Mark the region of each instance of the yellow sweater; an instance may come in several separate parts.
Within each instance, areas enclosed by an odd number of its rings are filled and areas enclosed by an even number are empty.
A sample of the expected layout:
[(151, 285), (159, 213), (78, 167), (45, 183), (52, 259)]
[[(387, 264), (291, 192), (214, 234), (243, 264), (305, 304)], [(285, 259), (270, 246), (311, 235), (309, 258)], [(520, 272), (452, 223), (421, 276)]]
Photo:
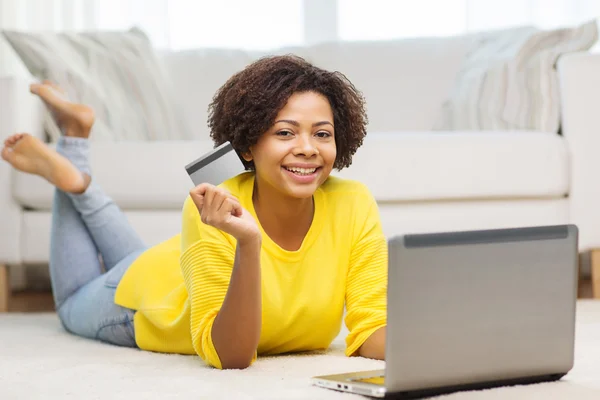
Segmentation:
[[(314, 193), (315, 211), (311, 227), (298, 251), (285, 251), (263, 233), (261, 256), (262, 296), (262, 328), (257, 354), (265, 355), (327, 348), (339, 333), (345, 304), (347, 313), (345, 321), (349, 331), (346, 341), (348, 356), (352, 356), (372, 333), (386, 324), (387, 244), (382, 231), (377, 205), (367, 188), (358, 182), (331, 177)], [(211, 328), (226, 294), (234, 260), (236, 241), (233, 237), (201, 222), (198, 210), (188, 196), (183, 208), (181, 234), (147, 250), (131, 265), (118, 286), (115, 298), (117, 304), (136, 310), (134, 321), (136, 343), (141, 349), (168, 353), (197, 354), (210, 365), (221, 369), (221, 363), (212, 341)], [(227, 181), (221, 185), (238, 197), (242, 205), (256, 218), (252, 200), (254, 173), (247, 172)]]

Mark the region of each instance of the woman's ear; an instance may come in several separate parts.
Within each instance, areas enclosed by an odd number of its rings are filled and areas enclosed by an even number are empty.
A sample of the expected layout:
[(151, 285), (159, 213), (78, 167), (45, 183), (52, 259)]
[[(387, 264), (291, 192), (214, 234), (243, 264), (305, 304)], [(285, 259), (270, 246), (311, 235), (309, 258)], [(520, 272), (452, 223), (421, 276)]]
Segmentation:
[(242, 152), (242, 156), (245, 161), (249, 162), (253, 160), (253, 159), (252, 155), (250, 151), (248, 151), (243, 153)]

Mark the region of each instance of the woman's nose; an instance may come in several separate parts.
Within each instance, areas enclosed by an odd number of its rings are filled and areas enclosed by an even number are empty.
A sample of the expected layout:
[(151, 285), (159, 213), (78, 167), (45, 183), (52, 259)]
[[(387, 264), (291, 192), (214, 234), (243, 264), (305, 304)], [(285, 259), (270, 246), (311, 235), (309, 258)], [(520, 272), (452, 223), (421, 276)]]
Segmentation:
[(304, 135), (300, 135), (298, 140), (299, 140), (297, 147), (297, 151), (296, 155), (303, 155), (307, 157), (314, 156), (312, 155), (318, 154), (318, 150), (314, 142), (311, 137), (305, 137)]

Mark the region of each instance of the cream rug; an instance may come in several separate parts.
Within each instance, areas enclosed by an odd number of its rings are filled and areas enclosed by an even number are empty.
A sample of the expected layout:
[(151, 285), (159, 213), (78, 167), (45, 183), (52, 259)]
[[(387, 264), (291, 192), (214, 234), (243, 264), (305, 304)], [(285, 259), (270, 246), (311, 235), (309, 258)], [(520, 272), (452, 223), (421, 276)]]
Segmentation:
[[(242, 371), (221, 371), (205, 367), (199, 358), (192, 356), (166, 355), (121, 348), (76, 337), (64, 332), (55, 314), (2, 314), (0, 318), (0, 399), (124, 399), (244, 399), (334, 399), (347, 400), (366, 399), (361, 396), (336, 392), (311, 386), (308, 379), (314, 375), (383, 368), (384, 362), (357, 358), (343, 357), (343, 336), (337, 339), (329, 351), (315, 354), (261, 358), (249, 369)], [(600, 301), (586, 301), (578, 302), (576, 353), (575, 368), (559, 382), (497, 389), (475, 392), (465, 392), (439, 397), (448, 400), (467, 399), (600, 399)]]

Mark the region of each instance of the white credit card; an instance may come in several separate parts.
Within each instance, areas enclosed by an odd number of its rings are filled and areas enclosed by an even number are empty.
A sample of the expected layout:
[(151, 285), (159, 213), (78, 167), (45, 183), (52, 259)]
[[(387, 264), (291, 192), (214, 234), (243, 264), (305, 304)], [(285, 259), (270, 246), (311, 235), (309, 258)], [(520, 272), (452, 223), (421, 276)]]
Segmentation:
[(185, 166), (187, 172), (195, 186), (205, 182), (216, 186), (229, 179), (245, 171), (244, 165), (234, 149), (230, 142), (226, 142)]

